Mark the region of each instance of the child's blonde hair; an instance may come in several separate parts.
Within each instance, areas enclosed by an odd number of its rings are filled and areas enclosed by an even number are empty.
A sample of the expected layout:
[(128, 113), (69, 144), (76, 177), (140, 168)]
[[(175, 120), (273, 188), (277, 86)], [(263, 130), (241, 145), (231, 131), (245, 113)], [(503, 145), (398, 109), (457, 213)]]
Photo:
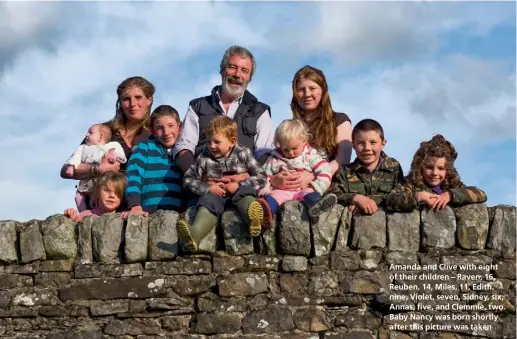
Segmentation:
[(288, 144), (291, 139), (295, 137), (299, 137), (304, 138), (307, 142), (310, 138), (310, 134), (306, 125), (301, 121), (297, 119), (288, 119), (282, 121), (275, 131), (274, 142), (276, 147), (282, 149)]
[(127, 180), (126, 175), (122, 172), (109, 171), (102, 174), (96, 178), (94, 187), (92, 191), (91, 196), (92, 201), (96, 203), (97, 198), (102, 188), (111, 185), (116, 195), (122, 200), (123, 200), (126, 188), (127, 188)]
[(238, 137), (237, 132), (237, 125), (235, 121), (227, 116), (218, 116), (213, 119), (209, 123), (205, 134), (209, 137), (215, 135), (213, 134), (219, 133), (223, 135), (230, 140), (234, 138), (236, 141)]

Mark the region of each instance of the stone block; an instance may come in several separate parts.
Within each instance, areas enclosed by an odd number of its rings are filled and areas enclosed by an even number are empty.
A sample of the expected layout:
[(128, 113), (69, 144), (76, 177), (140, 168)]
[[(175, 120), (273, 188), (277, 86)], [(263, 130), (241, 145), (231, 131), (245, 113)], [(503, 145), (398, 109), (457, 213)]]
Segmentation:
[(23, 225), (19, 236), (20, 240), (21, 262), (23, 263), (27, 263), (39, 260), (46, 260), (46, 254), (43, 241), (43, 237), (40, 231), (40, 221), (36, 220), (31, 220)]
[(366, 215), (361, 212), (359, 212), (353, 216), (352, 227), (352, 236), (351, 247), (355, 249), (363, 249), (382, 248), (386, 247), (386, 215), (384, 211), (379, 210), (372, 215)]
[(334, 246), (334, 242), (336, 238), (336, 233), (340, 224), (342, 215), (345, 209), (342, 205), (336, 205), (329, 211), (321, 214), (317, 224), (311, 224), (312, 236), (313, 236), (314, 254), (316, 256), (320, 256), (325, 254), (329, 254)]
[(164, 278), (148, 277), (143, 277), (139, 278), (115, 279), (98, 279), (81, 281), (75, 282), (72, 286), (59, 289), (59, 296), (62, 301), (75, 300), (86, 300), (90, 299), (101, 300), (124, 299), (130, 299), (149, 298), (161, 296), (166, 294)]
[(426, 207), (421, 212), (422, 235), (421, 242), (423, 248), (437, 247), (447, 249), (454, 247), (455, 243), (455, 238), (457, 226), (456, 225), (456, 218), (452, 209), (447, 205), (444, 210), (440, 210), (436, 211)]
[(92, 240), (93, 256), (96, 262), (105, 263), (121, 263), (121, 246), (123, 238), (123, 221), (118, 214), (113, 214), (105, 214), (96, 219), (93, 223), (92, 228)]
[(302, 272), (307, 270), (307, 258), (303, 256), (285, 256), (282, 260), (282, 267), (283, 271), (288, 272)]
[(486, 246), (487, 248), (499, 250), (505, 254), (510, 254), (515, 252), (516, 244), (516, 210), (514, 206), (499, 205), (494, 208), (494, 216), (492, 221)]
[(174, 211), (166, 211), (160, 210), (149, 216), (148, 225), (149, 229), (148, 258), (151, 261), (171, 260), (178, 255), (178, 241), (176, 225), (178, 218), (178, 213)]
[(472, 250), (484, 249), (486, 243), (489, 227), (489, 220), (487, 206), (484, 204), (470, 204), (454, 209), (456, 219), (457, 229), (457, 237), (458, 243), (462, 248)]
[(291, 330), (295, 328), (291, 311), (290, 309), (278, 306), (270, 306), (268, 308), (250, 312), (242, 320), (242, 329), (244, 334), (250, 334), (273, 333)]
[(0, 221), (0, 263), (9, 265), (18, 261), (17, 253), (16, 249), (17, 235), (16, 228), (20, 227), (17, 221), (6, 220), (4, 221)]
[(127, 219), (125, 234), (125, 244), (124, 253), (126, 262), (131, 263), (144, 262), (147, 260), (148, 252), (148, 234), (149, 236), (148, 224), (149, 218), (138, 215), (129, 215)]
[(418, 252), (420, 245), (420, 214), (419, 210), (414, 210), (413, 212), (407, 213), (388, 213), (387, 216), (388, 243), (388, 247), (390, 251)]
[(240, 255), (253, 253), (253, 245), (251, 236), (249, 230), (249, 228), (241, 218), (236, 210), (232, 209), (225, 210), (220, 218), (220, 222), (222, 230), (226, 252), (231, 255)]
[(320, 309), (312, 308), (307, 309), (299, 309), (294, 313), (293, 317), (294, 323), (299, 330), (306, 332), (320, 332), (329, 330), (331, 327), (331, 325), (328, 317), (324, 310)]
[(197, 321), (193, 332), (210, 335), (213, 334), (231, 334), (236, 332), (240, 330), (241, 324), (241, 317), (239, 314), (231, 313), (201, 313), (196, 316)]
[(282, 205), (278, 212), (280, 221), (277, 229), (278, 233), (279, 247), (280, 252), (284, 254), (299, 255), (309, 257), (311, 250), (311, 241), (310, 226), (306, 209), (303, 204), (297, 201), (288, 201)]
[(76, 223), (63, 215), (49, 216), (41, 225), (41, 229), (43, 234), (43, 240), (46, 252), (46, 259), (75, 259), (77, 252)]
[(87, 216), (80, 221), (77, 226), (78, 228), (78, 240), (77, 244), (78, 248), (78, 263), (83, 264), (89, 264), (93, 262), (93, 254), (92, 231), (93, 224), (94, 224), (98, 218), (97, 216)]
[(255, 273), (236, 273), (221, 277), (218, 283), (220, 295), (225, 297), (238, 296), (250, 296), (269, 291), (268, 290), (268, 279), (265, 274)]

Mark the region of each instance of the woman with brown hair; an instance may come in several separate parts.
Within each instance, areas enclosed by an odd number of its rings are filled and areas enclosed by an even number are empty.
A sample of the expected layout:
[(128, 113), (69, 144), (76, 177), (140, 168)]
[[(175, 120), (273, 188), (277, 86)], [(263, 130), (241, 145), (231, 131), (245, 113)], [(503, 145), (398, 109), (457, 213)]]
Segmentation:
[[(295, 73), (292, 84), (293, 95), (291, 105), (294, 118), (303, 121), (308, 127), (311, 134), (309, 144), (318, 150), (320, 154), (330, 162), (334, 174), (341, 165), (349, 164), (352, 150), (351, 134), (352, 128), (350, 118), (344, 113), (337, 113), (332, 108), (327, 82), (322, 71), (311, 66), (304, 66)], [(302, 189), (307, 187), (314, 179), (313, 174), (309, 172), (299, 172), (293, 173), (284, 171), (274, 176), (271, 180), (271, 185), (276, 188), (285, 190)]]
[[(116, 114), (110, 121), (103, 123), (109, 126), (112, 132), (112, 137), (111, 141), (119, 142), (124, 152), (127, 159), (130, 157), (133, 147), (141, 141), (148, 138), (151, 134), (150, 129), (150, 116), (155, 90), (154, 85), (142, 77), (129, 77), (121, 82), (117, 88)], [(109, 150), (106, 154), (101, 162), (97, 164), (91, 164), (81, 163), (75, 170), (72, 176), (66, 175), (66, 163), (61, 169), (61, 177), (67, 179), (81, 180), (80, 186), (87, 190), (93, 186), (93, 180), (84, 180), (87, 179), (93, 179), (103, 173), (110, 171), (124, 171), (127, 164), (121, 164), (118, 162), (109, 163), (108, 159), (113, 157), (113, 150)]]

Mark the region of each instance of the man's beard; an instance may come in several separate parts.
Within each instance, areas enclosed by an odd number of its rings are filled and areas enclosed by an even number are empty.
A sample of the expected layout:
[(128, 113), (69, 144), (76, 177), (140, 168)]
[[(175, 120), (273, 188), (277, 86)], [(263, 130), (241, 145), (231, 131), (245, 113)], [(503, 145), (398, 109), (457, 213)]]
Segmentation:
[[(247, 87), (247, 83), (240, 79), (231, 75), (229, 76), (225, 76), (223, 79), (223, 91), (229, 96), (233, 98), (236, 98), (242, 96), (245, 91)], [(237, 88), (232, 87), (230, 83), (234, 84), (238, 84), (241, 86)]]

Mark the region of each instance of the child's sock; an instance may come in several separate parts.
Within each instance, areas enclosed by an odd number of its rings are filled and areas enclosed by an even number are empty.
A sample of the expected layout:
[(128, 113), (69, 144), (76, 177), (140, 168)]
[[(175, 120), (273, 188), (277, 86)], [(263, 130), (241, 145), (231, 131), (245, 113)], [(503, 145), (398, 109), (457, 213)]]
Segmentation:
[(272, 215), (276, 214), (277, 211), (279, 207), (279, 205), (275, 199), (271, 196), (269, 195), (265, 197), (265, 200), (268, 204)]
[(313, 206), (317, 201), (321, 199), (321, 194), (317, 192), (313, 192), (306, 194), (303, 198), (304, 203), (309, 207)]

